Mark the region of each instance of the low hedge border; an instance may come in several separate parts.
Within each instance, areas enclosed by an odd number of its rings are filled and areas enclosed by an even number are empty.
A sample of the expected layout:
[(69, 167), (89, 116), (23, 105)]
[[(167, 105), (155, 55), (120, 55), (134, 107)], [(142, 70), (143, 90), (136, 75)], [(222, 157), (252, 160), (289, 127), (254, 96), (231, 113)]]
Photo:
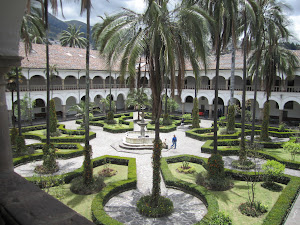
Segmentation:
[[(134, 127), (134, 124), (135, 123), (126, 121), (128, 119), (133, 119), (133, 113), (131, 112), (132, 113), (117, 114), (116, 113), (115, 118), (119, 118), (119, 122), (120, 124), (124, 124), (129, 126), (129, 128), (113, 128), (108, 126), (110, 125), (104, 122), (105, 118), (105, 116), (94, 118), (90, 121), (90, 125), (103, 127), (103, 130), (107, 132), (114, 133), (124, 133), (128, 131), (133, 131)], [(75, 122), (80, 121), (77, 123), (81, 123), (82, 120), (78, 120)]]
[(168, 167), (168, 163), (174, 162), (178, 162), (182, 161), (185, 157), (190, 157), (191, 161), (196, 163), (198, 162), (205, 163), (206, 165), (207, 159), (195, 156), (187, 155), (181, 155), (179, 156), (163, 158), (161, 160), (161, 168), (162, 176), (164, 180), (167, 187), (169, 187), (181, 190), (187, 193), (191, 194), (200, 199), (201, 199), (206, 206), (208, 211), (201, 221), (200, 221), (196, 224), (207, 224), (215, 212), (219, 211), (219, 206), (217, 200), (214, 195), (213, 195), (205, 188), (201, 186), (183, 181), (173, 176), (171, 172)]
[[(277, 127), (269, 127), (269, 135), (280, 138), (289, 138), (291, 136), (295, 136), (293, 135), (298, 134), (300, 135), (300, 132), (296, 130), (289, 129), (285, 129), (285, 131), (279, 131), (279, 128)], [(247, 129), (251, 130), (252, 128), (252, 124), (245, 124), (245, 129)], [(260, 135), (261, 125), (255, 125), (255, 130), (258, 130)], [(227, 124), (227, 122), (219, 122), (217, 123), (221, 126), (226, 126)], [(236, 128), (241, 128), (241, 123), (235, 123)]]
[[(218, 140), (218, 153), (223, 156), (239, 155), (239, 149), (240, 151), (239, 144), (239, 140), (230, 139), (228, 140)], [(269, 160), (275, 160), (285, 165), (286, 167), (291, 169), (300, 170), (300, 163), (298, 162), (293, 161), (284, 159), (267, 152), (263, 151), (255, 151), (255, 152), (259, 158), (263, 158)], [(204, 153), (212, 154), (213, 150), (213, 140), (208, 140), (203, 144), (201, 148), (201, 152)], [(278, 145), (274, 148), (281, 148), (281, 143), (278, 147)], [(266, 148), (271, 148), (268, 146), (270, 146), (274, 147), (270, 144), (271, 145), (267, 145), (268, 147), (263, 146)], [(223, 148), (223, 146), (230, 146), (230, 148)], [(251, 151), (246, 151), (250, 154), (254, 153)]]
[(127, 160), (128, 162), (128, 179), (112, 183), (107, 186), (100, 192), (96, 195), (92, 202), (91, 210), (92, 212), (92, 219), (95, 224), (108, 225), (118, 225), (123, 224), (107, 215), (104, 209), (105, 204), (114, 196), (125, 191), (133, 189), (136, 189), (137, 180), (136, 169), (136, 162), (135, 158), (130, 158), (114, 157), (108, 156), (110, 160), (111, 159), (118, 159)]
[[(207, 133), (209, 133), (213, 132), (213, 127), (209, 128), (195, 128), (191, 130), (185, 132), (187, 137), (190, 137), (197, 140), (202, 141), (212, 140), (215, 137), (212, 135), (207, 135)], [(218, 139), (237, 139), (240, 135), (240, 131), (237, 132), (233, 134), (219, 135), (218, 134)]]
[[(180, 125), (180, 120), (179, 122), (176, 120), (171, 123), (173, 124), (164, 127), (160, 127), (159, 130), (162, 133), (168, 133), (176, 130), (178, 125)], [(147, 130), (155, 130), (155, 126), (151, 125), (153, 124), (148, 123), (147, 126)]]
[[(127, 165), (128, 167), (128, 179), (130, 178), (132, 181), (135, 176), (135, 183), (136, 181), (136, 165), (135, 158), (129, 158), (106, 155), (99, 157), (92, 159), (93, 167), (95, 167), (103, 165), (107, 162), (107, 160), (111, 162), (113, 164), (123, 165)], [(59, 185), (61, 182), (70, 183), (72, 179), (82, 175), (83, 173), (83, 166), (81, 166), (81, 167), (71, 172), (60, 175), (56, 175), (52, 176), (52, 179), (58, 181), (54, 183), (56, 184), (54, 185)], [(36, 176), (31, 176), (33, 177), (26, 177), (27, 180), (41, 187), (41, 181), (40, 177)]]
[[(84, 142), (85, 138), (86, 137), (50, 137), (51, 142), (53, 143), (72, 142)], [(60, 124), (59, 123), (58, 128), (63, 134), (78, 135), (84, 135), (85, 131), (83, 130), (75, 130), (65, 129), (65, 125), (64, 124)], [(42, 135), (34, 134), (29, 133), (30, 131), (23, 133), (24, 137), (28, 139), (34, 139), (39, 140), (43, 142), (46, 142), (46, 136)], [(89, 132), (89, 138), (90, 140), (96, 137), (96, 133), (94, 132)], [(42, 125), (38, 127), (41, 129), (45, 129), (44, 125)], [(36, 129), (34, 130), (38, 130), (40, 129)]]
[[(182, 155), (180, 156), (162, 158), (162, 164), (161, 168), (162, 174), (167, 186), (178, 188), (182, 188), (183, 191), (187, 191), (199, 197), (207, 206), (208, 212), (201, 221), (195, 224), (201, 225), (204, 224), (208, 224), (213, 214), (219, 210), (218, 204), (216, 198), (204, 188), (204, 192), (200, 186), (186, 182), (185, 182), (174, 177), (168, 167), (168, 163), (173, 162), (179, 162), (188, 157), (188, 158), (192, 159), (191, 162), (199, 161), (205, 168), (208, 159), (190, 155)], [(283, 190), (281, 194), (277, 200), (275, 204), (264, 220), (263, 225), (283, 224), (283, 223), (291, 208), (292, 204), (298, 195), (300, 188), (300, 178), (292, 176), (285, 175), (275, 180), (277, 182), (287, 185)], [(234, 179), (239, 180), (244, 180), (250, 176), (255, 176), (255, 172), (248, 172), (226, 169), (225, 167), (225, 173), (230, 176)]]
[[(81, 156), (83, 155), (83, 147), (78, 143), (54, 143), (54, 147), (60, 149), (68, 149), (73, 150), (65, 153), (64, 152), (60, 152), (56, 153), (57, 158), (67, 159), (70, 158)], [(35, 154), (30, 154), (18, 157), (13, 158), (13, 164), (15, 167), (32, 161), (38, 160), (42, 160), (43, 157), (43, 153), (33, 153)], [(29, 145), (27, 146), (36, 149), (42, 149), (45, 143), (38, 143)]]

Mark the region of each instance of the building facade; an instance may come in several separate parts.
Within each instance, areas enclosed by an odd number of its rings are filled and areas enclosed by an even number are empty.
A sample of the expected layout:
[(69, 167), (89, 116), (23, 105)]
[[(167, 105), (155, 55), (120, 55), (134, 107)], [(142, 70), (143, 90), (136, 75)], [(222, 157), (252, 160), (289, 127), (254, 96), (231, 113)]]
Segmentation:
[[(74, 115), (76, 113), (68, 110), (72, 105), (77, 104), (85, 98), (85, 49), (62, 47), (58, 45), (52, 45), (50, 48), (50, 65), (58, 70), (51, 76), (50, 93), (50, 97), (55, 100), (57, 113), (64, 119), (70, 115)], [(104, 109), (100, 102), (101, 98), (105, 98), (109, 95), (111, 86), (112, 99), (116, 102), (116, 110), (125, 110), (125, 101), (129, 91), (129, 87), (126, 82), (121, 82), (118, 62), (114, 64), (111, 71), (109, 71), (104, 59), (100, 57), (98, 51), (91, 51), (90, 62), (90, 101), (92, 102), (103, 111)], [(23, 45), (21, 43), (20, 48), (20, 55), (24, 56), (22, 63), (22, 81), (20, 84), (20, 95), (22, 99), (27, 94), (36, 104), (33, 109), (34, 117), (45, 117), (46, 93), (45, 54), (45, 46), (36, 44), (33, 45), (33, 51), (25, 57)], [(293, 77), (288, 79), (284, 75), (281, 77), (277, 76), (270, 99), (270, 115), (272, 119), (278, 122), (285, 121), (300, 121), (300, 68), (297, 69)], [(199, 110), (212, 119), (213, 113), (215, 73), (215, 65), (214, 58), (211, 57), (208, 64), (208, 69), (206, 73), (203, 71), (200, 76), (200, 81), (197, 89), (196, 96), (198, 100)], [(221, 56), (219, 87), (218, 109), (226, 116), (230, 98), (231, 54), (225, 54)], [(179, 105), (178, 112), (183, 113), (191, 113), (193, 105), (193, 100), (195, 96), (195, 78), (190, 65), (187, 65), (184, 83), (181, 97), (175, 90), (175, 100)], [(243, 83), (242, 74), (242, 56), (239, 51), (236, 56), (236, 61), (234, 93), (235, 103), (241, 106), (242, 96), (242, 87)], [(257, 119), (261, 119), (263, 106), (266, 100), (266, 96), (263, 88), (263, 84), (259, 82), (256, 106), (256, 111)], [(149, 85), (149, 75), (146, 70), (141, 73), (141, 77), (139, 83), (143, 85), (148, 96), (152, 95)], [(247, 92), (246, 99), (251, 102), (250, 111), (253, 106), (254, 88), (250, 76), (247, 80)], [(8, 111), (12, 109), (11, 93), (7, 89), (6, 96)], [(167, 78), (167, 93), (169, 97), (171, 92), (169, 87), (170, 83)], [(300, 55), (300, 51), (295, 51), (295, 54)]]

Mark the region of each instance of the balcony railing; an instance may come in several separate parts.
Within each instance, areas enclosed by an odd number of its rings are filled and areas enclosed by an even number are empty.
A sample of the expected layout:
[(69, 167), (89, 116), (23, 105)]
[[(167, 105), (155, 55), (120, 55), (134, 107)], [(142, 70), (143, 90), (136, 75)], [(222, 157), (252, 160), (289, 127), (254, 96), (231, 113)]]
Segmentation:
[[(83, 84), (77, 85), (76, 84), (68, 85), (70, 84), (62, 86), (63, 85), (50, 85), (50, 90), (72, 90), (85, 89), (87, 85)], [(299, 93), (300, 91), (300, 86), (291, 86), (285, 87), (279, 86), (275, 86), (272, 88), (272, 92), (294, 92)], [(25, 85), (20, 85), (20, 91), (46, 91), (46, 85), (30, 85), (29, 87)], [(105, 88), (103, 84), (93, 84), (89, 86), (92, 89), (109, 89), (110, 85), (109, 84), (105, 84)], [(113, 84), (112, 83), (111, 88), (125, 88), (128, 87), (124, 84)], [(213, 88), (211, 89), (211, 85), (200, 85), (200, 90), (209, 90), (213, 90)], [(219, 85), (219, 90), (230, 90), (230, 86), (223, 85)], [(196, 88), (192, 85), (185, 85), (184, 84), (183, 89), (188, 89), (193, 90)], [(238, 91), (242, 91), (244, 86), (240, 85), (236, 85), (234, 90)], [(246, 88), (247, 91), (254, 91), (254, 87), (251, 85), (247, 85)], [(263, 91), (263, 89), (259, 86), (257, 90), (259, 91)], [(144, 86), (146, 88), (150, 88), (149, 84)], [(170, 86), (170, 85), (166, 86), (169, 90)], [(8, 88), (6, 91), (9, 92)]]

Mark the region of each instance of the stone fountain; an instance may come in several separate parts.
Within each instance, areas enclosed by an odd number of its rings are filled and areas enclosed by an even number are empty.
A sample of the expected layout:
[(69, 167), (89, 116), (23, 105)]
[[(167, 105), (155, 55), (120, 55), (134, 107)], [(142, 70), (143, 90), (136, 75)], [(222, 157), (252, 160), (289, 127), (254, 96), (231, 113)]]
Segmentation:
[(142, 120), (136, 123), (141, 127), (140, 131), (128, 131), (123, 139), (123, 142), (119, 145), (121, 148), (133, 150), (144, 150), (153, 149), (153, 144), (155, 131), (145, 131), (145, 127), (147, 124), (147, 122), (145, 122), (144, 115), (144, 107), (141, 108), (142, 112)]

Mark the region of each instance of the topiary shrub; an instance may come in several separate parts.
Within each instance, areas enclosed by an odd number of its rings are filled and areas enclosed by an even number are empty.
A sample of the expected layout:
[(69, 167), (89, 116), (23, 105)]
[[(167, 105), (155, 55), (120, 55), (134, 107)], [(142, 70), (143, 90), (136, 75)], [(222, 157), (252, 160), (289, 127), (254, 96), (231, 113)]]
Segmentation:
[(43, 147), (43, 164), (39, 166), (36, 167), (34, 171), (37, 173), (42, 174), (51, 174), (57, 172), (59, 169), (58, 165), (56, 161), (56, 155), (55, 153), (57, 149), (53, 147), (55, 146), (53, 144), (47, 145), (46, 143)]
[(228, 108), (228, 115), (227, 122), (228, 120), (227, 127), (227, 133), (230, 134), (234, 133), (235, 131), (235, 109), (234, 105), (230, 105)]
[(300, 143), (289, 142), (285, 142), (287, 143), (284, 143), (282, 147), (283, 147), (285, 151), (289, 152), (291, 155), (291, 160), (294, 161), (295, 161), (296, 154), (300, 154)]
[(265, 102), (263, 112), (263, 117), (261, 129), (260, 140), (263, 141), (269, 141), (269, 137), (268, 133), (269, 129), (269, 116), (270, 106), (269, 102)]
[(208, 223), (211, 225), (232, 225), (232, 221), (230, 217), (223, 212), (219, 212), (215, 213), (212, 217), (210, 222)]
[(286, 128), (286, 124), (282, 122), (279, 124), (278, 131), (283, 132), (284, 132)]
[(278, 184), (275, 183), (274, 180), (277, 179), (282, 176), (286, 166), (274, 160), (268, 160), (267, 162), (262, 165), (262, 168), (265, 173), (264, 175), (264, 179), (265, 183), (262, 184), (262, 188), (263, 187), (270, 190), (277, 191), (281, 191), (282, 189), (282, 187)]
[(102, 176), (97, 176), (93, 177), (93, 179), (91, 183), (87, 184), (84, 182), (84, 178), (81, 176), (74, 178), (71, 182), (70, 190), (74, 193), (77, 194), (84, 195), (88, 195), (100, 192), (105, 186), (104, 179)]
[(173, 204), (171, 200), (162, 196), (159, 196), (158, 202), (158, 206), (156, 207), (152, 207), (151, 203), (152, 197), (151, 195), (147, 195), (149, 196), (144, 196), (138, 200), (137, 205), (138, 212), (143, 215), (149, 217), (155, 218), (162, 217), (170, 215), (173, 211), (174, 209)]
[(163, 125), (167, 126), (172, 124), (172, 121), (168, 114), (164, 114), (162, 124)]
[(49, 117), (50, 123), (49, 129), (50, 133), (55, 133), (57, 130), (57, 119), (56, 112), (55, 103), (54, 99), (51, 99), (50, 102), (50, 107), (49, 111), (50, 119)]
[(14, 145), (12, 146), (16, 145), (16, 139), (18, 135), (18, 129), (14, 127), (14, 129), (13, 127), (10, 131), (11, 145)]
[(198, 174), (196, 179), (196, 183), (202, 185), (211, 190), (220, 191), (229, 190), (232, 186), (233, 188), (233, 183), (229, 179), (225, 177), (224, 166), (224, 162), (221, 155), (219, 154), (212, 154), (210, 158), (208, 158), (208, 161), (206, 169), (207, 169), (207, 172), (203, 172)]
[(107, 114), (107, 119), (104, 121), (108, 124), (116, 124), (116, 121), (114, 119), (114, 112), (113, 111), (109, 111)]
[(200, 128), (199, 122), (200, 124), (199, 115), (198, 100), (197, 98), (194, 98), (193, 103), (192, 118), (192, 128)]
[(208, 159), (207, 167), (208, 175), (211, 178), (223, 177), (225, 176), (224, 169), (224, 162), (221, 155), (219, 154), (212, 154)]
[(25, 143), (25, 139), (23, 135), (19, 136), (18, 134), (15, 139), (16, 141), (16, 151), (17, 155), (21, 155), (27, 152), (27, 147)]

